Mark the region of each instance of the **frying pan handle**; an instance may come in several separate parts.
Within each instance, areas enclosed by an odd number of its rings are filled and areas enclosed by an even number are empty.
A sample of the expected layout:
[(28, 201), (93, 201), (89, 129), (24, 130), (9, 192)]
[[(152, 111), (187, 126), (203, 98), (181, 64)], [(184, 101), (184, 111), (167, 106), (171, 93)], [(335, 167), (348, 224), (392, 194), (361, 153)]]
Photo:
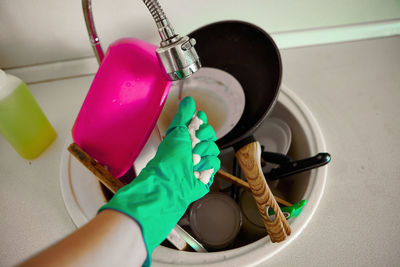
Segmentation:
[[(255, 199), (260, 213), (263, 219), (264, 224), (272, 242), (280, 242), (285, 240), (291, 233), (290, 227), (287, 221), (268, 186), (264, 177), (260, 163), (261, 155), (261, 148), (259, 142), (251, 142), (237, 150), (236, 156), (250, 186), (250, 188)], [(267, 211), (268, 207), (273, 209), (276, 215), (275, 218), (268, 216)]]

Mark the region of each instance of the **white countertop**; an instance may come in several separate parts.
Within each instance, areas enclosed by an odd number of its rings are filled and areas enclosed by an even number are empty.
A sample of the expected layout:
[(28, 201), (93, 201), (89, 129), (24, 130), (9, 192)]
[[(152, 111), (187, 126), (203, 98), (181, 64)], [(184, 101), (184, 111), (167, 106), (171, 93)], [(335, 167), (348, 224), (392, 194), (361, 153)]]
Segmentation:
[[(268, 266), (368, 266), (373, 265), (394, 266), (400, 263), (400, 217), (397, 213), (400, 208), (400, 149), (400, 52), (400, 36), (386, 38), (282, 50), (283, 67), (284, 71), (283, 83), (297, 94), (307, 104), (319, 123), (333, 161), (328, 166), (328, 177), (325, 192), (316, 213), (310, 223), (297, 239), (292, 242), (280, 253), (268, 260)], [(28, 161), (17, 155), (4, 139), (0, 137), (0, 215), (1, 242), (0, 249), (0, 266), (14, 265), (76, 229), (64, 206), (59, 183), (60, 160), (65, 141), (93, 77), (89, 76), (31, 84), (30, 88), (58, 133), (56, 141), (36, 160)]]

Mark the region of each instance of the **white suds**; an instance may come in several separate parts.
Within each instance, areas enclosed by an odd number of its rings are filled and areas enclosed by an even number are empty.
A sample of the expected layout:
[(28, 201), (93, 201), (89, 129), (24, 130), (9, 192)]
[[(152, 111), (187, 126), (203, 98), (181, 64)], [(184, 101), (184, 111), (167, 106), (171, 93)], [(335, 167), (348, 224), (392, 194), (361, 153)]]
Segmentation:
[(214, 171), (213, 167), (212, 169), (210, 169), (198, 172), (194, 172), (195, 177), (200, 180), (203, 184), (207, 184), (209, 181)]
[[(192, 144), (192, 150), (200, 141), (196, 136), (196, 131), (198, 131), (200, 127), (203, 123), (203, 121), (197, 117), (197, 112), (196, 112), (192, 119), (192, 120), (188, 127), (189, 132)], [(198, 172), (199, 171), (194, 171), (194, 173), (195, 177), (201, 181), (202, 183), (206, 185), (209, 181), (214, 171), (213, 167), (212, 169), (202, 171)], [(193, 153), (192, 155), (193, 157), (193, 163), (194, 165), (198, 164), (201, 160), (201, 156)]]
[(196, 136), (196, 131), (199, 130), (200, 127), (203, 123), (203, 121), (197, 117), (197, 112), (196, 112), (193, 117), (190, 124), (189, 123), (188, 129), (190, 136), (192, 144), (192, 148), (194, 148), (200, 141)]
[(193, 156), (193, 165), (197, 165), (201, 160), (201, 156), (197, 154), (192, 154)]

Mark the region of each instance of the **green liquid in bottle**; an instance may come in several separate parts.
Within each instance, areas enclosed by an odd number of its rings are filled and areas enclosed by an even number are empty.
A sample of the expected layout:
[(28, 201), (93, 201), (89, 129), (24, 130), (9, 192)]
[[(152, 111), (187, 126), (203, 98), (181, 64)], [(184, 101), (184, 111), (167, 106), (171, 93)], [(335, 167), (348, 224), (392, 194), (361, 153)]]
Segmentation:
[(33, 159), (39, 156), (52, 142), (56, 136), (56, 132), (49, 122), (36, 101), (27, 87), (25, 83), (21, 83), (12, 93), (0, 100), (0, 132), (21, 156), (27, 159)]

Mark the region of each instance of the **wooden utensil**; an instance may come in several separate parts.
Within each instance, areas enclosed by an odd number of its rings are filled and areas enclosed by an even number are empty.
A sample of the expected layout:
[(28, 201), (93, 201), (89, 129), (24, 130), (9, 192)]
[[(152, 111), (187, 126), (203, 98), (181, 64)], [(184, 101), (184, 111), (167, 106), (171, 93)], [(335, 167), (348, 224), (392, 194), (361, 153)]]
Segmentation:
[(121, 181), (117, 179), (107, 170), (89, 155), (84, 151), (77, 145), (77, 144), (73, 143), (68, 147), (68, 151), (84, 165), (99, 181), (113, 193), (115, 194), (118, 190), (124, 186), (124, 185)]
[[(260, 162), (261, 158), (261, 149), (260, 144), (251, 137), (244, 140), (235, 146), (236, 156), (249, 184), (251, 190), (255, 199), (260, 213), (267, 231), (272, 242), (282, 242), (291, 234), (291, 230), (287, 221), (268, 186), (264, 177)], [(269, 207), (273, 209), (275, 213), (275, 217), (269, 216), (268, 211)]]
[[(218, 177), (220, 177), (227, 181), (235, 184), (247, 190), (251, 190), (250, 187), (249, 183), (229, 173), (225, 171), (220, 169), (217, 173), (218, 175)], [(275, 195), (274, 196), (275, 200), (280, 204), (284, 205), (289, 207), (293, 205), (293, 204)]]

